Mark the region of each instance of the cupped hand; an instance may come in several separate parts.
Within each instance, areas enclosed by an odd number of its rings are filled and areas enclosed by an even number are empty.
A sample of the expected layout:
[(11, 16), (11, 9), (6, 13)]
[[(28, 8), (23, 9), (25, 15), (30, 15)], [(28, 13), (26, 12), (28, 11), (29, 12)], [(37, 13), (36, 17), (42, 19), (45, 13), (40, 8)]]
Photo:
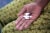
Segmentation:
[[(15, 21), (16, 27), (16, 29), (20, 30), (27, 29), (30, 25), (31, 23), (37, 19), (41, 12), (41, 8), (42, 9), (38, 4), (34, 3), (32, 3), (28, 4), (24, 5), (24, 6), (18, 14), (17, 16), (18, 16), (17, 20)], [(27, 19), (23, 18), (24, 13), (31, 13), (31, 16), (33, 16), (29, 19)]]

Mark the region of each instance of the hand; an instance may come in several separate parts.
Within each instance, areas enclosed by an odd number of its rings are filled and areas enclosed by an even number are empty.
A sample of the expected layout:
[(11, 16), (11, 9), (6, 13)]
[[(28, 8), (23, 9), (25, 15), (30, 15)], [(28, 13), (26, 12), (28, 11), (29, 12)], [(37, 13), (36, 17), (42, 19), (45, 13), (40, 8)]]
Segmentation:
[[(42, 8), (37, 4), (35, 3), (32, 3), (28, 4), (24, 5), (24, 6), (18, 14), (18, 17), (16, 21), (16, 29), (20, 30), (27, 29), (31, 23), (37, 19), (40, 14)], [(24, 13), (26, 13), (27, 12), (31, 13), (32, 18), (31, 16), (31, 18), (27, 20), (24, 18), (23, 17)]]

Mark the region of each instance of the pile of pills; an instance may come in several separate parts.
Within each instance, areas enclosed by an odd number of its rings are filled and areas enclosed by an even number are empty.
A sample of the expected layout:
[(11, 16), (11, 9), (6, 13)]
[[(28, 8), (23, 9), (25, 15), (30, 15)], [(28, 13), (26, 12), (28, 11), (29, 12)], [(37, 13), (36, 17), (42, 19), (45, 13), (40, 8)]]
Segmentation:
[(30, 16), (30, 13), (25, 13), (23, 17), (26, 19), (29, 19), (33, 16)]

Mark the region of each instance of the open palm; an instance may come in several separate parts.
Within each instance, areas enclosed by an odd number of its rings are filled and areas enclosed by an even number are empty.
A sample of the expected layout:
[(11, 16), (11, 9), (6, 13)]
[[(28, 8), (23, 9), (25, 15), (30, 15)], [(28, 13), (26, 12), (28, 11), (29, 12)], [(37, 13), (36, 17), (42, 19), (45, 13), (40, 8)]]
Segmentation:
[[(32, 3), (28, 4), (24, 5), (24, 6), (18, 14), (18, 17), (16, 21), (16, 29), (21, 30), (28, 28), (31, 23), (37, 19), (40, 14), (41, 10), (41, 7), (38, 5), (34, 3)], [(32, 13), (29, 15), (33, 16), (29, 19), (27, 19), (23, 18), (23, 17), (25, 13)]]

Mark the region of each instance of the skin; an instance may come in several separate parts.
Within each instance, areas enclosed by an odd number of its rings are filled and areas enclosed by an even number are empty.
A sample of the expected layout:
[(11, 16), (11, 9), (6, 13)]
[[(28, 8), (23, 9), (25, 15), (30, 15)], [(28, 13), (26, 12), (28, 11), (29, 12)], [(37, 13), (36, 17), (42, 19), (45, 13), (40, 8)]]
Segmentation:
[[(18, 15), (18, 17), (15, 23), (16, 24), (16, 28), (17, 30), (21, 30), (29, 28), (29, 27), (33, 20), (34, 22), (39, 16), (41, 12), (41, 11), (47, 4), (50, 0), (43, 0), (45, 1), (41, 0), (42, 1), (38, 0), (35, 0), (36, 5), (33, 3), (28, 4), (24, 5), (24, 6), (21, 10), (17, 15)], [(23, 18), (23, 16), (25, 12), (27, 12), (31, 13), (32, 18), (31, 16), (31, 18), (27, 20)], [(45, 3), (44, 4), (44, 2), (45, 2)]]

